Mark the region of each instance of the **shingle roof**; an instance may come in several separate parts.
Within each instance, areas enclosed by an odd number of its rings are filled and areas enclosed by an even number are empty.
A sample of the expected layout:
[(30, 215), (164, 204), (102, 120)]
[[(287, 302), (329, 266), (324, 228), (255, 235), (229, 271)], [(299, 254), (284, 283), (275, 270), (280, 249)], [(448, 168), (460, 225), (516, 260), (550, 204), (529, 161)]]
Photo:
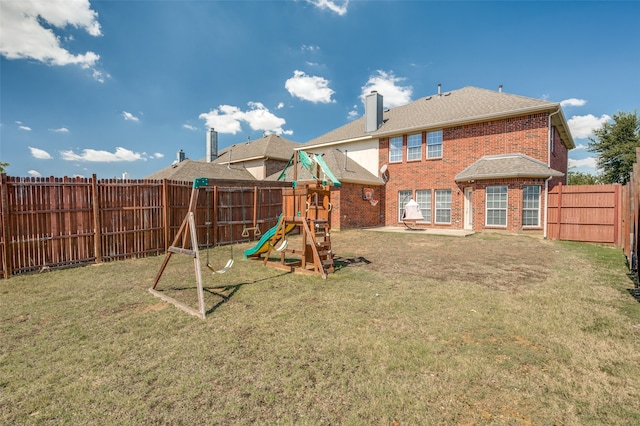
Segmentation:
[(300, 147), (300, 143), (291, 141), (277, 135), (272, 134), (253, 141), (231, 145), (218, 152), (218, 157), (212, 161), (217, 164), (227, 164), (229, 161), (229, 152), (231, 149), (231, 163), (246, 161), (252, 159), (267, 159), (265, 158), (288, 161), (291, 157), (295, 148)]
[(303, 147), (320, 146), (361, 138), (366, 139), (404, 133), (421, 129), (438, 128), (472, 122), (497, 119), (505, 117), (546, 111), (550, 112), (561, 111), (558, 115), (553, 118), (569, 148), (573, 148), (574, 144), (569, 132), (568, 127), (558, 103), (495, 91), (468, 86), (460, 89), (438, 95), (427, 96), (405, 105), (383, 111), (383, 123), (377, 131), (366, 133), (364, 116), (304, 144)]
[(186, 181), (192, 181), (195, 179), (204, 177), (212, 179), (223, 179), (252, 181), (256, 180), (250, 172), (243, 168), (231, 166), (230, 168), (225, 165), (203, 162), (205, 161), (194, 161), (186, 158), (184, 161), (171, 165), (152, 174), (146, 177), (146, 179), (166, 179)]
[(514, 178), (521, 177), (538, 178), (559, 177), (564, 176), (564, 173), (552, 169), (542, 162), (522, 154), (505, 154), (503, 155), (485, 156), (478, 160), (455, 177), (456, 182), (476, 180), (480, 180), (504, 178)]
[[(332, 149), (323, 154), (323, 159), (331, 171), (341, 183), (353, 183), (371, 185), (375, 186), (384, 184), (383, 180), (368, 171), (356, 162), (337, 149)], [(298, 180), (308, 180), (313, 178), (309, 172), (298, 163)], [(286, 171), (285, 176), (285, 181), (289, 182), (293, 181), (293, 167), (289, 167)], [(266, 178), (265, 180), (276, 180), (282, 172), (278, 172)], [(346, 159), (346, 168), (345, 165), (345, 157)]]

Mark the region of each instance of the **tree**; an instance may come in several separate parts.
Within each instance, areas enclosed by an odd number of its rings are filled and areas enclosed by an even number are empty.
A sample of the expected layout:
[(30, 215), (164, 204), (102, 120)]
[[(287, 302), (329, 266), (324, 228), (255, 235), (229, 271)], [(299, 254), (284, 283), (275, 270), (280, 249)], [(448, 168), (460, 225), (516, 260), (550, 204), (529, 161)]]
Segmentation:
[(634, 113), (626, 112), (620, 112), (613, 115), (613, 121), (605, 123), (601, 128), (593, 131), (594, 136), (589, 138), (588, 151), (598, 154), (597, 165), (601, 171), (602, 183), (627, 183), (636, 161), (636, 148), (640, 146), (640, 118), (636, 110)]
[(587, 185), (600, 184), (601, 180), (600, 176), (588, 173), (576, 171), (569, 171), (567, 178), (568, 185)]
[(5, 173), (6, 169), (9, 165), (9, 163), (0, 161), (0, 174), (3, 173)]

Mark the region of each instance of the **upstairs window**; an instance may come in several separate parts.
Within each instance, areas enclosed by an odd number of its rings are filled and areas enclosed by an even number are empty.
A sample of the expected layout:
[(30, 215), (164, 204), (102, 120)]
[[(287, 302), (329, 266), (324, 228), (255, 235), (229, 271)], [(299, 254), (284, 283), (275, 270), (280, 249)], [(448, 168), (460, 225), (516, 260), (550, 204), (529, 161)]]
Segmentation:
[(490, 186), (486, 188), (486, 226), (507, 226), (507, 216), (508, 186)]
[(391, 137), (389, 140), (389, 162), (402, 162), (402, 147), (403, 145), (401, 136), (397, 137)]
[(442, 158), (442, 129), (437, 131), (427, 132), (427, 158)]
[(421, 160), (422, 142), (422, 133), (417, 133), (419, 134), (414, 134), (408, 135), (407, 142), (407, 161), (416, 160)]

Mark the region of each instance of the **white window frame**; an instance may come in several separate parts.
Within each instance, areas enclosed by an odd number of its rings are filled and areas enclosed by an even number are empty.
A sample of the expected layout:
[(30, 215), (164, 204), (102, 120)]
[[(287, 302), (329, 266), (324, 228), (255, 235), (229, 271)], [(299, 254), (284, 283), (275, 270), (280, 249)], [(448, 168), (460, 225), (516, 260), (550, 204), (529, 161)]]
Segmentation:
[(416, 134), (411, 134), (407, 136), (407, 161), (421, 160), (422, 144), (422, 133), (418, 133)]
[[(397, 137), (389, 137), (389, 163), (397, 163), (402, 162), (403, 140), (402, 135)], [(399, 146), (394, 144), (394, 142), (398, 143), (399, 141)]]
[[(496, 185), (494, 186), (487, 186), (485, 189), (486, 206), (485, 211), (485, 225), (489, 227), (507, 227), (508, 221), (508, 185)], [(489, 211), (494, 212), (504, 212), (504, 223), (489, 223), (490, 219)], [(495, 190), (499, 190), (499, 192), (494, 192)], [(503, 195), (505, 199), (502, 199)]]
[(442, 158), (443, 154), (443, 137), (442, 130), (438, 130), (436, 131), (432, 131), (427, 133), (426, 152), (426, 159), (438, 158)]
[(404, 209), (406, 205), (411, 199), (413, 195), (413, 191), (411, 190), (399, 190), (398, 193), (398, 222), (401, 222), (403, 219)]
[[(540, 217), (541, 185), (523, 185), (523, 193), (522, 200), (523, 198), (522, 215), (522, 223), (523, 227), (531, 227), (535, 228), (540, 227)], [(535, 216), (531, 217), (535, 217), (536, 223), (534, 224), (529, 224), (525, 223), (525, 212), (535, 212)], [(528, 194), (528, 189), (532, 189), (535, 188), (536, 192), (532, 194)]]
[[(436, 224), (451, 224), (451, 213), (452, 193), (451, 189), (442, 190), (435, 189), (435, 215), (434, 219)], [(442, 221), (442, 215), (448, 216), (448, 221)]]
[(416, 190), (416, 201), (420, 207), (421, 213), (424, 219), (423, 222), (431, 223), (432, 219), (431, 220), (432, 214), (432, 195), (431, 197), (432, 191), (430, 190)]

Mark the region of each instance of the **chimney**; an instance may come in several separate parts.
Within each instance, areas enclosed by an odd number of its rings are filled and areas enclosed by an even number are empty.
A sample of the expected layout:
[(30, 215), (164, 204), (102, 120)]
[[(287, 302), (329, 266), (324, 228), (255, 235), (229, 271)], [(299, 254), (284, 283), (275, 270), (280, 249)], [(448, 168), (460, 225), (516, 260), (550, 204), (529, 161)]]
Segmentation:
[(372, 132), (378, 130), (382, 124), (383, 120), (383, 97), (375, 91), (373, 91), (365, 97), (365, 132)]
[(185, 160), (185, 154), (183, 150), (181, 148), (177, 153), (177, 158), (176, 156), (177, 163), (179, 163)]
[(206, 138), (206, 162), (210, 163), (217, 158), (218, 154), (218, 135), (216, 131), (212, 128), (210, 128), (207, 133)]
[(498, 91), (499, 92), (500, 92), (501, 94), (503, 86), (502, 83), (500, 86), (499, 84)]
[(437, 95), (440, 96), (441, 94), (441, 86), (440, 82), (437, 86)]

